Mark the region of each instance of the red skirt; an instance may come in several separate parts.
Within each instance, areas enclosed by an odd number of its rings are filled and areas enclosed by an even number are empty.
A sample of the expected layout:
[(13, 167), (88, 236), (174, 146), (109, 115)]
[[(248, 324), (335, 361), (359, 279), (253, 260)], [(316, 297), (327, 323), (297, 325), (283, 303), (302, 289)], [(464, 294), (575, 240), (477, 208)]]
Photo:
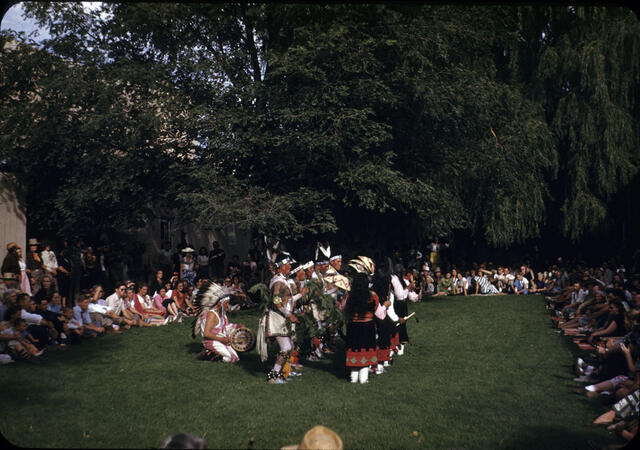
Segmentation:
[(347, 324), (346, 355), (346, 366), (360, 368), (378, 364), (378, 349), (376, 343), (375, 325), (373, 321), (367, 322), (351, 322)]
[(390, 361), (391, 359), (391, 352), (390, 348), (385, 348), (387, 349), (378, 349), (377, 353), (378, 363), (381, 363), (385, 361)]

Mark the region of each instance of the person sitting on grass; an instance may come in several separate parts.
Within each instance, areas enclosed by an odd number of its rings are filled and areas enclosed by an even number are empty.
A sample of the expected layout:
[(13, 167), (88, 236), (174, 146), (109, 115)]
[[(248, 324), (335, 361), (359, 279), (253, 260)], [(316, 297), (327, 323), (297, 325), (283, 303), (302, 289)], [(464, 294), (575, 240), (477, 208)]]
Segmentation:
[(433, 296), (446, 296), (453, 293), (453, 281), (454, 281), (451, 277), (451, 273), (447, 272), (445, 276), (441, 278), (438, 283), (436, 288), (436, 292)]
[(524, 282), (525, 279), (522, 272), (516, 274), (516, 279), (514, 282), (514, 294), (517, 295), (526, 295), (529, 293), (529, 289), (527, 287)]
[(468, 294), (468, 280), (464, 277), (462, 273), (458, 273), (457, 275), (457, 279), (454, 284), (455, 290), (456, 295), (460, 295), (467, 296)]
[(42, 355), (45, 350), (39, 350), (34, 344), (37, 340), (27, 332), (27, 325), (25, 320), (18, 317), (20, 312), (14, 309), (11, 314), (13, 318), (8, 323), (4, 322), (1, 333), (2, 337), (2, 342), (6, 342), (7, 347), (10, 355), (15, 358), (31, 362), (32, 358)]
[(566, 318), (572, 314), (583, 304), (586, 299), (589, 292), (587, 288), (580, 283), (582, 282), (577, 282), (573, 284), (573, 289), (571, 293), (567, 302), (561, 307), (560, 311)]
[(577, 307), (577, 304), (582, 303), (587, 293), (586, 291), (582, 289), (580, 282), (577, 282), (565, 288), (557, 295), (550, 297), (545, 297), (551, 309), (552, 309), (561, 311), (566, 306), (568, 310), (568, 305), (573, 305)]
[[(636, 369), (636, 363), (640, 364), (639, 352), (640, 350), (640, 311), (632, 311), (633, 316), (629, 315), (625, 318), (626, 326), (632, 330), (621, 339), (614, 338), (610, 339), (603, 345), (597, 346), (597, 362), (592, 365), (587, 364), (579, 358), (576, 365), (576, 371), (580, 377), (573, 381), (594, 383), (611, 379), (620, 376), (628, 376), (633, 379)], [(614, 381), (622, 381), (618, 379)], [(626, 395), (627, 392), (622, 392)]]
[(185, 283), (183, 280), (177, 282), (176, 287), (172, 293), (172, 299), (175, 301), (178, 312), (188, 316), (193, 310), (193, 306), (190, 301), (187, 294), (185, 287)]
[(68, 336), (68, 341), (73, 344), (80, 343), (82, 338), (84, 334), (84, 327), (82, 326), (82, 322), (77, 321), (74, 317), (74, 312), (72, 307), (68, 306), (62, 309), (63, 314), (65, 321), (63, 328), (64, 333)]
[(152, 302), (146, 302), (148, 285), (143, 284), (138, 288), (138, 292), (133, 297), (133, 304), (136, 311), (146, 323), (157, 326), (164, 325), (169, 322), (162, 313), (162, 311), (155, 308), (146, 308), (147, 304)]
[(84, 330), (83, 337), (92, 338), (99, 335), (103, 335), (106, 331), (105, 327), (99, 326), (92, 321), (89, 311), (89, 305), (91, 297), (86, 292), (80, 299), (80, 300), (73, 309), (73, 317), (77, 323), (81, 323)]
[(22, 293), (18, 295), (17, 304), (20, 309), (20, 317), (26, 321), (29, 331), (38, 341), (36, 345), (39, 350), (43, 349), (48, 345), (57, 345), (58, 332), (53, 324), (45, 319), (39, 314), (35, 313), (36, 304), (27, 293)]
[(492, 275), (491, 272), (482, 268), (478, 268), (476, 276), (474, 277), (475, 285), (475, 291), (474, 295), (482, 294), (483, 295), (490, 295), (501, 294), (495, 286), (491, 283), (487, 277), (487, 275)]
[(127, 287), (125, 291), (125, 296), (124, 301), (123, 316), (133, 321), (137, 327), (145, 327), (152, 326), (145, 319), (143, 315), (136, 310), (135, 305), (135, 289), (132, 287)]
[(126, 287), (125, 283), (116, 283), (116, 287), (114, 293), (109, 296), (105, 299), (106, 305), (113, 314), (122, 320), (121, 328), (128, 329), (132, 326), (136, 325), (137, 323), (127, 311), (128, 307), (125, 301)]
[(592, 424), (594, 426), (611, 425), (615, 422), (619, 423), (623, 422), (623, 426), (628, 424), (634, 422), (636, 431), (637, 431), (637, 421), (640, 414), (640, 390), (636, 389), (635, 391), (624, 397), (614, 404), (612, 409), (604, 413), (595, 419)]
[(60, 293), (55, 291), (52, 295), (47, 307), (47, 310), (57, 314), (62, 314), (62, 298)]
[(46, 298), (42, 298), (40, 301), (36, 302), (36, 308), (35, 312), (53, 324), (61, 340), (66, 338), (63, 336), (62, 323), (60, 319), (62, 318), (62, 314), (49, 311), (48, 306), (49, 302)]
[(169, 317), (169, 322), (173, 322), (179, 318), (179, 311), (175, 299), (169, 296), (166, 287), (161, 287), (158, 292), (154, 297), (154, 302), (155, 306), (159, 309), (164, 308), (166, 312), (166, 317)]
[(94, 285), (91, 291), (85, 291), (87, 295), (91, 296), (88, 308), (90, 316), (94, 324), (105, 328), (108, 333), (113, 333), (118, 334), (122, 332), (122, 327), (126, 324), (122, 317), (116, 314), (115, 311), (108, 306), (106, 300), (101, 298), (103, 291), (101, 285)]
[(611, 295), (608, 302), (596, 289), (592, 295), (588, 294), (584, 302), (580, 303), (577, 308), (567, 309), (564, 313), (561, 311), (556, 311), (556, 315), (561, 316), (569, 320), (560, 320), (558, 323), (559, 328), (567, 335), (579, 335), (585, 332), (591, 332), (605, 317), (609, 312), (609, 303), (615, 300), (615, 295)]
[(603, 326), (590, 334), (589, 338), (587, 340), (588, 343), (593, 344), (597, 338), (611, 336), (622, 336), (626, 333), (624, 311), (622, 304), (618, 301), (610, 303), (610, 311)]
[(535, 279), (530, 286), (530, 292), (533, 294), (542, 295), (546, 295), (547, 293), (545, 277), (543, 272), (538, 272)]

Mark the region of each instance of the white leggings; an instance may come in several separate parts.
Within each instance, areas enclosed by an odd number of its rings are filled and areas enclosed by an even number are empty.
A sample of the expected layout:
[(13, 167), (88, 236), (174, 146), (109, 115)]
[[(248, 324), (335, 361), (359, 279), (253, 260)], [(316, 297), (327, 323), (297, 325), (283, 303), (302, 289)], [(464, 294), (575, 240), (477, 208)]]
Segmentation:
[(282, 352), (287, 352), (292, 350), (293, 346), (291, 337), (283, 336), (277, 336), (276, 339), (280, 348), (281, 353)]

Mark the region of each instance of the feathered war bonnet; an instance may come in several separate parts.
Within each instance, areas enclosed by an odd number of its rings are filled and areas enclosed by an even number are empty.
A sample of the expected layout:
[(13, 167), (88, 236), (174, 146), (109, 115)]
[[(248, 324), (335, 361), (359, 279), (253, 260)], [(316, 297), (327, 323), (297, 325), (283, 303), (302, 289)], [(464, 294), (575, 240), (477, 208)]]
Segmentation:
[(196, 318), (194, 321), (192, 332), (192, 337), (194, 338), (201, 332), (200, 327), (204, 316), (209, 310), (217, 305), (217, 304), (230, 299), (231, 290), (223, 286), (210, 281), (203, 283), (196, 296), (194, 301), (194, 305)]

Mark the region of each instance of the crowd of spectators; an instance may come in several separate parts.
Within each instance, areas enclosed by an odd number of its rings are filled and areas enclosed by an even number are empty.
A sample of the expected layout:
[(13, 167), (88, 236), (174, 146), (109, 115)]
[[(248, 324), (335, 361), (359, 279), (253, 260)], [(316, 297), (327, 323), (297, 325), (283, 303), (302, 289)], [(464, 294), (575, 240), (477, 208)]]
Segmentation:
[[(545, 297), (556, 332), (565, 335), (575, 344), (580, 355), (573, 366), (576, 376), (573, 380), (583, 386), (574, 389), (575, 393), (594, 399), (599, 399), (605, 412), (593, 421), (593, 426), (606, 426), (618, 435), (621, 442), (603, 448), (622, 448), (637, 434), (640, 399), (640, 277), (636, 268), (628, 273), (624, 266), (601, 268), (580, 268), (567, 276), (567, 285)], [(602, 448), (591, 441), (592, 448)]]
[[(246, 282), (257, 283), (257, 266), (250, 256), (242, 263), (236, 255), (224, 268), (225, 253), (215, 241), (210, 252), (202, 247), (196, 257), (194, 250), (187, 246), (178, 251), (167, 266), (162, 259), (150, 280), (144, 281), (144, 273), (119, 263), (109, 256), (108, 246), (101, 246), (96, 252), (92, 246), (85, 246), (82, 240), (76, 240), (72, 246), (65, 244), (56, 253), (49, 243), (42, 244), (35, 239), (29, 239), (28, 252), (24, 255), (20, 246), (13, 242), (7, 244), (7, 254), (2, 264), (0, 284), (0, 361), (7, 364), (17, 359), (38, 364), (39, 358), (45, 351), (64, 349), (83, 340), (110, 334), (119, 334), (133, 327), (162, 326), (192, 315), (194, 298), (203, 282), (210, 279), (226, 286), (233, 292), (233, 310), (256, 306), (246, 294)], [(125, 280), (128, 273), (137, 274), (137, 278), (121, 282), (118, 278)]]
[[(8, 254), (3, 262), (0, 289), (0, 358), (4, 363), (17, 359), (35, 363), (45, 350), (59, 348), (110, 333), (120, 333), (132, 327), (162, 326), (192, 314), (194, 297), (204, 280), (212, 280), (229, 288), (232, 293), (232, 310), (256, 306), (247, 293), (247, 286), (267, 281), (271, 275), (260, 252), (252, 250), (243, 261), (235, 254), (225, 266), (226, 254), (215, 241), (210, 250), (202, 246), (198, 251), (185, 244), (171, 256), (166, 247), (151, 278), (145, 281), (141, 272), (132, 271), (139, 278), (121, 283), (117, 278), (126, 279), (127, 271), (108, 257), (108, 248), (102, 246), (96, 251), (79, 240), (55, 253), (50, 245), (30, 239), (27, 254), (15, 242), (7, 245)], [(509, 266), (480, 262), (467, 267), (458, 267), (449, 260), (446, 264), (447, 270), (441, 270), (440, 249), (447, 246), (434, 242), (423, 252), (411, 248), (403, 257), (398, 250), (387, 256), (378, 255), (376, 265), (379, 275), (396, 273), (411, 281), (409, 289), (416, 294), (410, 297), (417, 301), (430, 297), (485, 295), (544, 295), (558, 333), (568, 336), (586, 353), (576, 363), (576, 381), (589, 384), (575, 391), (587, 396), (601, 398), (605, 404), (613, 405), (605, 422), (625, 438), (637, 430), (640, 371), (640, 270), (636, 263), (629, 270), (617, 260), (611, 259), (598, 266), (590, 266), (581, 261), (565, 261), (561, 258), (536, 270), (528, 263)], [(598, 418), (595, 422), (604, 423), (606, 419)]]

